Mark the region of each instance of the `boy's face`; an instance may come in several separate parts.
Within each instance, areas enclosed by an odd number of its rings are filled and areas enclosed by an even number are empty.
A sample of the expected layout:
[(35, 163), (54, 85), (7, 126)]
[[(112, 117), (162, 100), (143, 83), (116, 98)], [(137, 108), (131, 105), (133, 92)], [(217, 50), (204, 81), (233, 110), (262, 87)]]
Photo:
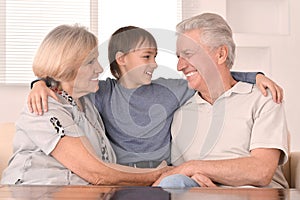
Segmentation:
[(154, 71), (157, 67), (157, 64), (155, 59), (157, 54), (157, 48), (141, 47), (139, 48), (134, 50), (124, 55), (124, 62), (125, 64), (122, 70), (122, 75), (121, 80), (124, 86), (128, 88), (135, 88), (139, 87), (143, 85), (147, 85), (151, 83), (152, 75)]

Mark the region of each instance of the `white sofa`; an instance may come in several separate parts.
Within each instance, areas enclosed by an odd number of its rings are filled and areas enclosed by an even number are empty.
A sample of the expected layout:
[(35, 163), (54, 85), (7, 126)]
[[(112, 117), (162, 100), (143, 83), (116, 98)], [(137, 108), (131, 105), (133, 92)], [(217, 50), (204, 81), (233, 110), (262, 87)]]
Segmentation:
[[(14, 123), (10, 122), (11, 123), (0, 123), (0, 178), (1, 180), (2, 172), (6, 167), (9, 159), (12, 154), (12, 143), (15, 131), (15, 127)], [(284, 172), (287, 179), (291, 188), (299, 188), (300, 190), (300, 152), (291, 152), (289, 157), (289, 161), (283, 167)]]
[(300, 189), (300, 152), (291, 152), (289, 156), (289, 161), (283, 166), (283, 170), (286, 178), (289, 184), (290, 188), (296, 188)]

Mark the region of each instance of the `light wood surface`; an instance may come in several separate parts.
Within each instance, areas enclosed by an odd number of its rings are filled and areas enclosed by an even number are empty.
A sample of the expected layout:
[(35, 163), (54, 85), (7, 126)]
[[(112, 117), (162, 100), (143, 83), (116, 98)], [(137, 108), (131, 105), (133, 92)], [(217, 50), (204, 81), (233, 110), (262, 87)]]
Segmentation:
[(141, 199), (178, 200), (183, 200), (187, 199), (191, 200), (198, 199), (214, 200), (212, 199), (225, 200), (240, 200), (244, 199), (251, 200), (281, 200), (285, 199), (296, 200), (300, 199), (300, 190), (294, 189), (273, 189), (251, 188), (194, 188), (186, 190), (172, 189), (174, 190), (166, 190), (154, 187), (120, 187), (98, 186), (19, 186), (0, 185), (0, 199), (76, 199), (126, 199)]

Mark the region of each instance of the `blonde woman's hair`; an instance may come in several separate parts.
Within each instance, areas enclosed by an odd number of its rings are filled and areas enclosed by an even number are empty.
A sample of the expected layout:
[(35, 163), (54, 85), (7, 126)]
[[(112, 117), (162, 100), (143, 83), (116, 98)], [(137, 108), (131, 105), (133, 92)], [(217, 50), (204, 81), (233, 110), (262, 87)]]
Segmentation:
[(87, 29), (76, 24), (72, 26), (68, 25), (61, 25), (53, 29), (45, 38), (38, 49), (33, 62), (33, 70), (34, 74), (38, 77), (44, 78), (48, 77), (53, 79), (59, 82), (62, 81), (70, 81), (75, 79), (77, 71), (89, 54), (97, 47), (98, 43), (96, 36), (91, 33)]

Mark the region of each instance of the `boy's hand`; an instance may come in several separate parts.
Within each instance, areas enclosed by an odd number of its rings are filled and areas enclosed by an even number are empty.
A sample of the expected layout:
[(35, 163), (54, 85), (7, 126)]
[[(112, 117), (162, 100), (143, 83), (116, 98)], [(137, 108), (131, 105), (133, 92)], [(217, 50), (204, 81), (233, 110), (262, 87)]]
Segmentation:
[(43, 113), (48, 111), (48, 96), (50, 96), (54, 98), (54, 99), (58, 101), (58, 99), (54, 92), (49, 88), (46, 85), (44, 81), (37, 81), (33, 86), (32, 90), (31, 91), (28, 96), (27, 101), (28, 108), (30, 112), (34, 112), (35, 114), (42, 115)]
[(267, 95), (266, 87), (267, 89), (268, 87), (271, 92), (272, 98), (273, 96), (273, 101), (277, 103), (282, 103), (283, 97), (283, 89), (279, 86), (273, 81), (264, 75), (262, 74), (257, 74), (256, 77), (256, 84), (261, 91), (264, 96), (268, 96)]

